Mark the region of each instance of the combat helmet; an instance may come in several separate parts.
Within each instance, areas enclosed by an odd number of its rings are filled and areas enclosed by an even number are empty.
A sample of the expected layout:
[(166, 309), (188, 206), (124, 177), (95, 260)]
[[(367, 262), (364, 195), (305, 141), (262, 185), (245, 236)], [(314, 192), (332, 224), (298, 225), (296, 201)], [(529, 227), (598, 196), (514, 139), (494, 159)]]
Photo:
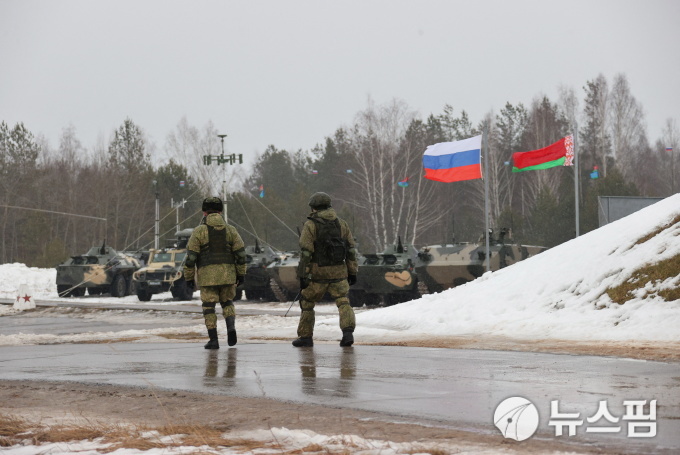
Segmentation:
[(217, 197), (209, 197), (203, 200), (202, 207), (202, 212), (223, 212), (223, 203), (221, 199)]
[(312, 209), (321, 210), (331, 207), (331, 197), (327, 193), (321, 192), (317, 192), (312, 195), (309, 201), (309, 205)]

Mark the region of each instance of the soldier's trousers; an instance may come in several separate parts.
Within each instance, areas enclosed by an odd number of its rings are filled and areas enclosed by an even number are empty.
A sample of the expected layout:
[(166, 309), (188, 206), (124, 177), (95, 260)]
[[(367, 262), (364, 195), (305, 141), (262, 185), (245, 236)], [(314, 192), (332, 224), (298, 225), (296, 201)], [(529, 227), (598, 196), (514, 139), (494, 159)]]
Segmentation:
[(224, 317), (235, 316), (235, 309), (233, 303), (233, 299), (236, 293), (236, 284), (231, 285), (213, 286), (200, 286), (200, 293), (202, 304), (203, 315), (205, 320), (206, 329), (215, 329), (217, 326), (217, 317), (215, 311), (216, 304), (220, 303)]
[(349, 303), (348, 292), (349, 294), (349, 285), (347, 279), (342, 281), (331, 283), (310, 282), (307, 288), (301, 291), (300, 305), (301, 313), (297, 333), (299, 337), (312, 337), (313, 335), (315, 320), (315, 315), (314, 308), (316, 303), (322, 299), (326, 292), (335, 300), (338, 308), (340, 318), (339, 323), (341, 329), (355, 328), (355, 315), (353, 310)]

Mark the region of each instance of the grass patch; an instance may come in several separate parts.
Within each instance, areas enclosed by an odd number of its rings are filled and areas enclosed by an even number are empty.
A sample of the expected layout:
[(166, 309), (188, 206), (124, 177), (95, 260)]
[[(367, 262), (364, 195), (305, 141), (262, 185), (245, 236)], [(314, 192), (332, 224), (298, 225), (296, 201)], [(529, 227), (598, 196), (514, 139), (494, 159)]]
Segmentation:
[(187, 332), (189, 333), (173, 334), (156, 334), (159, 336), (167, 339), (184, 340), (194, 340), (198, 338), (205, 338), (205, 334), (201, 334), (197, 332)]
[(662, 232), (667, 229), (675, 225), (676, 224), (680, 223), (680, 214), (674, 219), (665, 225), (660, 227), (654, 231), (636, 241), (635, 244), (636, 245), (644, 243)]
[[(143, 339), (143, 337), (124, 337), (122, 338), (109, 339), (101, 340), (97, 339), (77, 341), (69, 341), (68, 345), (69, 344), (103, 344), (118, 343), (122, 343), (138, 341)], [(62, 344), (60, 343), (54, 343), (57, 344)]]
[[(649, 283), (657, 283), (680, 275), (680, 254), (673, 257), (655, 264), (646, 266), (639, 269), (634, 272), (630, 279), (618, 286), (607, 289), (607, 293), (611, 300), (619, 304), (623, 304), (635, 297), (635, 292), (643, 288)], [(672, 301), (680, 299), (680, 287), (676, 287), (669, 289), (662, 290), (656, 293), (666, 301)]]
[(15, 416), (0, 414), (0, 447), (8, 447), (18, 444), (64, 443), (87, 440), (92, 441), (96, 440), (107, 447), (98, 448), (98, 452), (109, 453), (122, 448), (144, 451), (156, 448), (165, 448), (185, 446), (198, 448), (193, 454), (215, 452), (201, 452), (199, 448), (205, 446), (215, 449), (219, 447), (235, 447), (246, 450), (271, 447), (271, 442), (240, 439), (227, 439), (222, 437), (223, 431), (206, 426), (180, 425), (168, 425), (158, 428), (143, 426), (107, 425), (100, 423), (93, 423), (49, 426), (38, 423), (31, 423)]

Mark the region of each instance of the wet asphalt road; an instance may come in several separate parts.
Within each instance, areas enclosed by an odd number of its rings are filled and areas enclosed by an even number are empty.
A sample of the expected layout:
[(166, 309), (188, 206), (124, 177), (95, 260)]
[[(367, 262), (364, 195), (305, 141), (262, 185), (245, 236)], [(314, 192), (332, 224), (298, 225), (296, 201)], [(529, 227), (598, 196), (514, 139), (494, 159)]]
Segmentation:
[(610, 412), (615, 418), (624, 416), (623, 400), (658, 400), (656, 438), (627, 438), (627, 423), (622, 422), (622, 431), (616, 435), (586, 433), (587, 424), (580, 427), (575, 437), (561, 436), (562, 440), (601, 447), (626, 446), (626, 451), (645, 453), (671, 448), (680, 450), (680, 372), (677, 364), (597, 357), (510, 352), (396, 347), (360, 346), (341, 348), (334, 344), (318, 344), (311, 348), (296, 349), (286, 343), (243, 344), (214, 351), (205, 351), (200, 344), (148, 344), (119, 343), (115, 344), (92, 344), (0, 347), (0, 380), (51, 380), (173, 389), (245, 397), (259, 397), (381, 412), (408, 420), (436, 421), (447, 426), (481, 432), (494, 432), (493, 413), (497, 405), (507, 397), (524, 396), (536, 405), (541, 419), (536, 438), (555, 439), (555, 428), (548, 425), (551, 400), (560, 400), (560, 412), (579, 412), (583, 420), (595, 414), (600, 400), (606, 400)]
[[(678, 364), (603, 357), (496, 351), (368, 346), (341, 348), (335, 344), (317, 344), (312, 348), (295, 349), (288, 343), (247, 343), (214, 351), (203, 350), (202, 343), (160, 343), (65, 344), (28, 346), (0, 346), (0, 380), (38, 380), (65, 381), (172, 389), (246, 397), (256, 397), (381, 412), (396, 420), (416, 421), (486, 433), (498, 433), (493, 424), (494, 409), (507, 397), (524, 396), (536, 405), (540, 420), (537, 438), (597, 447), (615, 447), (627, 453), (648, 453), (658, 451), (680, 452), (680, 371)], [(0, 318), (0, 334), (27, 333), (77, 333), (81, 331), (130, 329), (130, 320), (107, 316), (104, 320), (86, 321), (50, 310), (43, 315), (7, 315)], [(620, 420), (621, 431), (615, 434), (586, 433), (588, 426), (614, 425), (604, 420), (589, 424), (586, 419), (595, 414), (601, 400), (606, 400), (608, 409), (616, 419), (625, 415), (624, 400), (657, 400), (656, 438), (628, 438), (628, 422)], [(200, 308), (189, 306), (184, 310), (176, 307), (144, 308), (134, 304), (134, 309), (149, 312), (140, 321), (144, 328), (200, 323)], [(551, 400), (559, 400), (560, 412), (579, 413), (583, 424), (578, 427), (576, 436), (555, 437), (555, 428), (549, 425)], [(88, 304), (86, 311), (97, 311)]]

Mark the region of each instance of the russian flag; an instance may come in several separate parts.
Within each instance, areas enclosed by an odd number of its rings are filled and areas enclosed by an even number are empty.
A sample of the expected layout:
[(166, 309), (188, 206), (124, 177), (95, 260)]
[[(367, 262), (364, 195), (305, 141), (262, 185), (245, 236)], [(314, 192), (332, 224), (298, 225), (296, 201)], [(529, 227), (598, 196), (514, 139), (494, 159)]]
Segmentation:
[(481, 149), (482, 135), (454, 142), (447, 142), (434, 144), (427, 147), (423, 157), (423, 166), (426, 172), (424, 177), (428, 179), (443, 182), (452, 182), (482, 178), (481, 167)]

